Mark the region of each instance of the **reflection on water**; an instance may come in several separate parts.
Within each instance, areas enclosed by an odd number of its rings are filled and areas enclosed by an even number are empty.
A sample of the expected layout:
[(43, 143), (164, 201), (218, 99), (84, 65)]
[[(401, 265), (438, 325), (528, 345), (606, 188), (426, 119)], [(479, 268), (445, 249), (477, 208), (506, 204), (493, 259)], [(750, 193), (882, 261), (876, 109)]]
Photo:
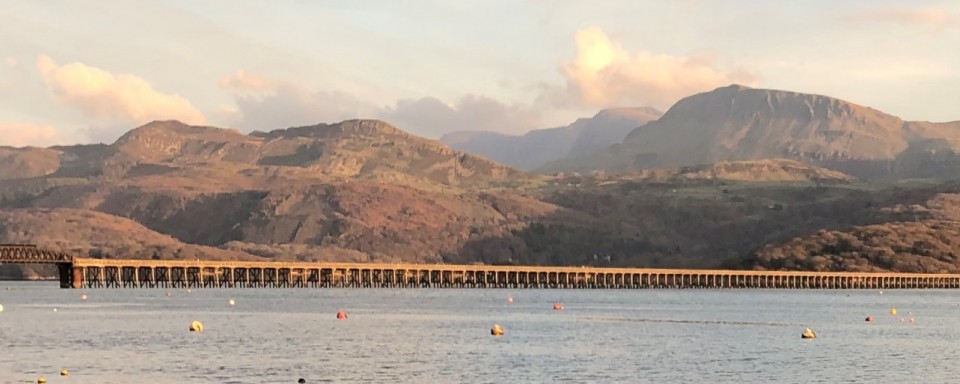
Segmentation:
[[(532, 382), (771, 382), (794, 383), (876, 382), (953, 382), (960, 372), (955, 341), (960, 339), (960, 297), (954, 291), (866, 291), (459, 290), (319, 290), (172, 290), (169, 298), (163, 290), (62, 290), (49, 283), (0, 282), (0, 383), (32, 381), (42, 374), (52, 383), (296, 383), (301, 377), (308, 383), (332, 382), (479, 383)], [(800, 340), (800, 333), (808, 326), (817, 332), (817, 340)], [(203, 321), (203, 333), (188, 332), (192, 320)], [(503, 325), (505, 336), (490, 337), (492, 324)], [(349, 313), (349, 320), (336, 320), (339, 309)], [(58, 377), (61, 368), (70, 369), (70, 377)], [(565, 311), (553, 311), (553, 303), (563, 303)], [(890, 308), (898, 308), (898, 316), (889, 315)]]

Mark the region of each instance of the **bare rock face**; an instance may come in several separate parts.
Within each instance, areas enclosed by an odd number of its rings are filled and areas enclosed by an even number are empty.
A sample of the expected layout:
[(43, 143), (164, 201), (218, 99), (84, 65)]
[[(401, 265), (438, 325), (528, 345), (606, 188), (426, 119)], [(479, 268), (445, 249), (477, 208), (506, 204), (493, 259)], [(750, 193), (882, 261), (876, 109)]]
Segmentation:
[(535, 130), (520, 136), (515, 136), (492, 132), (455, 132), (442, 136), (440, 141), (456, 149), (488, 158), (498, 162), (524, 169), (533, 169), (551, 161), (577, 156), (618, 143), (633, 129), (660, 117), (662, 113), (654, 108), (619, 108), (603, 110), (591, 118), (582, 118), (567, 126), (563, 127)]
[(916, 143), (931, 139), (943, 139), (950, 143), (949, 150), (955, 152), (960, 125), (952, 123), (907, 122), (871, 108), (824, 96), (766, 89), (755, 89), (734, 85), (681, 99), (659, 119), (633, 130), (620, 144), (577, 158), (550, 164), (541, 169), (546, 172), (602, 170), (613, 172), (694, 165), (728, 161), (785, 158), (822, 165), (860, 177), (885, 176), (911, 177), (893, 171), (899, 156)]

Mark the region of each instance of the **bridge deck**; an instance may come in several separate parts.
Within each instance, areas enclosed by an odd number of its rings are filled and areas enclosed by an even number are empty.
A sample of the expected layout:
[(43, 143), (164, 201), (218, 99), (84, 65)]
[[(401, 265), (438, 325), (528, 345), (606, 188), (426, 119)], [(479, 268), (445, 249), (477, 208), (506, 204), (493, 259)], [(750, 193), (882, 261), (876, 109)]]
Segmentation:
[(162, 288), (193, 287), (199, 288), (266, 287), (389, 287), (398, 288), (421, 287), (470, 288), (745, 288), (818, 289), (960, 288), (960, 274), (878, 273), (783, 271), (669, 269), (470, 265), (274, 262), (175, 260), (137, 260), (74, 258), (62, 253), (46, 251), (35, 247), (14, 245), (0, 245), (0, 263), (44, 263), (57, 265), (62, 288)]

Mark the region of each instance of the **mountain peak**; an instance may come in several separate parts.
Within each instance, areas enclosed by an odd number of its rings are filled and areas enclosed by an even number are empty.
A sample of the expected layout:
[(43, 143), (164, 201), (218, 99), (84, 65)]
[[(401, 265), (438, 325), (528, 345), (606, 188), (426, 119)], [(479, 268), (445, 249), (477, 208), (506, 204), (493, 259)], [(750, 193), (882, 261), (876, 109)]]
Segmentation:
[(631, 119), (639, 121), (650, 121), (655, 120), (663, 114), (661, 111), (651, 107), (621, 107), (617, 108), (610, 108), (599, 111), (594, 117), (596, 119)]
[(753, 88), (740, 84), (739, 84), (734, 83), (727, 86), (718, 88), (716, 89), (723, 89), (740, 90), (744, 90), (753, 89)]
[(292, 138), (297, 137), (318, 138), (339, 136), (345, 134), (372, 135), (410, 135), (382, 120), (370, 119), (354, 119), (332, 124), (325, 124), (323, 123), (310, 126), (293, 127), (284, 129), (279, 129), (266, 132), (253, 132), (250, 136), (269, 138)]
[(960, 133), (945, 124), (922, 124), (910, 123), (871, 108), (828, 96), (770, 89), (752, 88), (734, 84), (684, 98), (669, 108), (662, 117), (634, 130), (617, 146), (577, 159), (572, 159), (543, 167), (543, 172), (601, 170), (619, 172), (643, 169), (665, 168), (730, 161), (785, 158), (831, 167), (861, 177), (891, 171), (881, 163), (893, 160), (915, 142), (921, 139), (949, 135), (960, 138)]

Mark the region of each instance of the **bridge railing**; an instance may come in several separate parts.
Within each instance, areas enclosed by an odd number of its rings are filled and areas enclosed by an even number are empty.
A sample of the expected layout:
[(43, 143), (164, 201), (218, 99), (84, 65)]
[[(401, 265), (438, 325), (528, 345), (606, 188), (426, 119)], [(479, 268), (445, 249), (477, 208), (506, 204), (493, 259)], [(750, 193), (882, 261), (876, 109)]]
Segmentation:
[(42, 249), (33, 244), (0, 244), (0, 263), (33, 264), (48, 264), (73, 263), (74, 257), (66, 253)]

